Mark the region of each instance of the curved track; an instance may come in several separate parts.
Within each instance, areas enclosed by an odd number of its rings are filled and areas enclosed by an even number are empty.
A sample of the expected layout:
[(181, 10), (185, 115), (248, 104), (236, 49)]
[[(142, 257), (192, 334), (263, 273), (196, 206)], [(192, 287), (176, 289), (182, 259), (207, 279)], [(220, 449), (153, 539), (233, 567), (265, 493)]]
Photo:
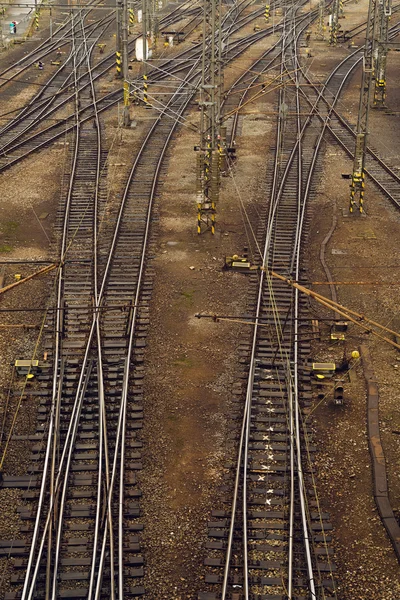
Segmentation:
[[(144, 572), (138, 533), (141, 528), (139, 502), (140, 492), (136, 483), (136, 471), (141, 468), (140, 455), (141, 444), (136, 435), (142, 420), (141, 398), (142, 358), (151, 289), (151, 274), (147, 262), (152, 211), (162, 160), (172, 135), (200, 80), (200, 54), (175, 82), (176, 92), (161, 111), (150, 128), (131, 170), (117, 213), (103, 220), (105, 208), (102, 184), (106, 173), (101, 148), (101, 134), (91, 57), (95, 41), (88, 41), (83, 24), (76, 22), (73, 28), (74, 123), (70, 126), (74, 136), (69, 186), (60, 209), (60, 265), (55, 284), (55, 320), (48, 323), (56, 333), (48, 339), (48, 358), (54, 366), (54, 373), (44, 371), (40, 377), (42, 402), (40, 434), (33, 460), (38, 478), (19, 478), (19, 485), (29, 489), (25, 514), (33, 525), (31, 543), (24, 550), (17, 544), (20, 556), (28, 555), (19, 565), (20, 571), (13, 583), (23, 583), (21, 598), (61, 597), (88, 598), (137, 596), (145, 593), (139, 581)], [(91, 117), (81, 119), (81, 106), (93, 106)], [(190, 82), (193, 93), (182, 94)]]
[[(67, 103), (75, 109), (61, 122), (64, 132), (35, 132), (21, 142), (22, 153), (6, 159), (3, 169), (53, 140), (67, 131), (73, 133), (70, 178), (59, 212), (60, 262), (54, 289), (56, 314), (47, 324), (55, 333), (47, 338), (49, 358), (54, 368), (42, 372), (40, 424), (30, 474), (18, 482), (26, 489), (29, 544), (12, 546), (22, 557), (15, 581), (23, 589), (6, 598), (118, 598), (142, 595), (143, 558), (140, 546), (140, 495), (135, 472), (141, 468), (141, 443), (137, 436), (142, 420), (142, 364), (152, 284), (148, 255), (151, 238), (152, 211), (164, 156), (172, 135), (191, 99), (200, 79), (199, 45), (178, 55), (189, 62), (178, 66), (168, 59), (152, 73), (154, 83), (168, 76), (176, 89), (169, 101), (161, 98), (157, 113), (129, 174), (118, 210), (104, 220), (106, 172), (99, 113), (119, 100), (120, 90), (98, 101), (94, 81), (112, 65), (92, 66), (92, 54), (99, 34), (73, 19), (69, 29), (72, 40), (67, 74), (62, 70), (48, 84), (65, 96), (63, 103), (38, 95), (13, 124), (4, 128), (3, 154), (18, 150), (20, 137), (32, 131), (32, 125)], [(310, 345), (302, 340), (299, 317), (306, 310), (297, 292), (270, 276), (273, 271), (298, 281), (301, 277), (301, 250), (307, 222), (306, 211), (323, 135), (331, 125), (343, 75), (340, 69), (329, 79), (323, 94), (310, 94), (305, 102), (302, 85), (306, 75), (299, 70), (297, 42), (314, 15), (298, 16), (296, 7), (286, 10), (280, 47), (274, 46), (255, 63), (256, 77), (247, 75), (237, 82), (252, 94), (257, 81), (280, 63), (278, 119), (271, 193), (255, 245), (259, 269), (250, 279), (254, 294), (248, 306), (256, 324), (248, 349), (248, 371), (231, 510), (215, 511), (210, 530), (212, 556), (206, 562), (214, 570), (207, 578), (213, 589), (199, 596), (204, 599), (233, 598), (240, 587), (240, 597), (268, 600), (285, 597), (336, 598), (327, 515), (321, 513), (315, 491), (310, 433), (302, 420), (301, 407), (309, 402), (308, 373), (303, 369)], [(267, 33), (257, 32), (228, 46), (224, 59), (228, 61)], [(226, 37), (249, 21), (236, 6), (224, 23)], [(231, 142), (235, 139), (236, 115), (228, 123)], [(40, 145), (26, 149), (37, 136)], [(229, 95), (225, 110), (231, 112)]]
[[(305, 18), (299, 26), (294, 9), (287, 12), (280, 48), (281, 72), (274, 168), (268, 212), (264, 215), (255, 250), (261, 269), (256, 276), (251, 276), (255, 294), (248, 311), (255, 320), (254, 333), (248, 348), (248, 376), (245, 388), (245, 398), (231, 510), (213, 512), (215, 519), (209, 526), (209, 549), (224, 551), (225, 559), (210, 557), (205, 563), (214, 568), (214, 573), (205, 577), (215, 591), (199, 594), (202, 600), (224, 599), (231, 597), (266, 599), (289, 597), (336, 598), (336, 587), (329, 540), (327, 516), (320, 512), (314, 486), (310, 434), (302, 419), (301, 407), (310, 401), (308, 386), (309, 373), (302, 369), (310, 350), (309, 343), (302, 341), (303, 329), (298, 325), (304, 306), (296, 291), (270, 276), (271, 271), (299, 280), (301, 243), (304, 235), (306, 203), (310, 192), (309, 183), (315, 168), (315, 157), (307, 150), (317, 144), (320, 133), (309, 129), (311, 113), (302, 121), (301, 97), (297, 77), (295, 86), (289, 85), (292, 72), (296, 75), (297, 47), (299, 34), (307, 28), (311, 15)], [(276, 57), (269, 58), (267, 54), (250, 69), (263, 75), (274, 63)], [(249, 88), (253, 87), (259, 75), (250, 79)]]

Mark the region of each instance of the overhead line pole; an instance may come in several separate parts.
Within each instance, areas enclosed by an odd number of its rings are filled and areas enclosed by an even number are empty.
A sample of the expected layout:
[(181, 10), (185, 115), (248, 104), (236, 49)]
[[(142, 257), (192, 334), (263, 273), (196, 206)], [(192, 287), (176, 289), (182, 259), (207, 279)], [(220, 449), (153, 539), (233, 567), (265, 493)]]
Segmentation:
[(334, 0), (332, 4), (332, 12), (329, 17), (329, 23), (330, 27), (329, 34), (329, 44), (335, 46), (336, 46), (337, 42), (337, 36), (339, 27), (339, 23), (340, 1), (338, 0)]
[(122, 13), (122, 0), (116, 0), (116, 78), (122, 78), (122, 25), (121, 21)]
[(221, 37), (220, 0), (204, 0), (202, 64), (202, 76), (200, 90), (200, 101), (199, 105), (201, 110), (200, 125), (200, 141), (199, 152), (197, 156), (197, 231), (200, 235), (204, 229), (211, 229), (211, 234), (215, 233), (216, 207), (219, 197), (221, 155), (222, 148), (220, 131), (221, 125), (220, 105), (221, 101)]
[(147, 71), (147, 58), (148, 44), (147, 40), (148, 30), (148, 0), (142, 0), (142, 31), (143, 53), (143, 100), (147, 105), (148, 101), (148, 94)]
[(319, 0), (319, 4), (318, 5), (319, 9), (318, 24), (317, 38), (320, 39), (324, 40), (325, 38), (325, 4), (324, 0)]
[(365, 43), (359, 106), (357, 125), (352, 177), (350, 188), (350, 201), (349, 212), (353, 213), (357, 204), (359, 212), (363, 213), (363, 208), (365, 181), (365, 167), (369, 114), (371, 90), (374, 73), (374, 63), (377, 15), (377, 8), (378, 4), (377, 0), (369, 0), (367, 26)]
[(375, 82), (374, 91), (373, 106), (376, 108), (386, 108), (386, 68), (388, 49), (388, 42), (389, 22), (392, 12), (392, 0), (382, 0), (378, 5), (378, 33), (376, 57)]
[(124, 100), (123, 123), (124, 127), (129, 127), (130, 123), (129, 102), (130, 95), (129, 90), (129, 86), (128, 53), (128, 5), (127, 0), (123, 0), (122, 21), (122, 58), (123, 76), (124, 82), (123, 86), (124, 94)]

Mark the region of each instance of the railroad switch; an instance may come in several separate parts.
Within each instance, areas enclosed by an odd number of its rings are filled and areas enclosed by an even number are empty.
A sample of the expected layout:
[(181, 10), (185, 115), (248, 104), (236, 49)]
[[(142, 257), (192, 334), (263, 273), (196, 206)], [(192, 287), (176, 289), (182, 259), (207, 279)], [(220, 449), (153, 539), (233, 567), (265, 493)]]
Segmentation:
[(99, 43), (98, 45), (100, 53), (100, 54), (104, 54), (104, 52), (106, 45), (105, 43)]

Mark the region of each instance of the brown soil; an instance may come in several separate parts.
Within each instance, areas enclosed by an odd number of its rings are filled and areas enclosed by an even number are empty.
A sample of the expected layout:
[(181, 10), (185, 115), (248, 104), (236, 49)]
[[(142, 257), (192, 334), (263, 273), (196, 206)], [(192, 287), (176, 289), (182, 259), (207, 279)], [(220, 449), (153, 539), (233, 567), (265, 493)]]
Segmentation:
[[(332, 388), (326, 388), (323, 401), (316, 397), (313, 421), (320, 444), (317, 462), (318, 483), (323, 507), (331, 513), (334, 527), (333, 539), (337, 549), (336, 563), (338, 567), (339, 597), (349, 599), (375, 598), (381, 600), (389, 600), (400, 597), (400, 581), (398, 563), (374, 504), (371, 467), (366, 428), (366, 395), (364, 375), (359, 361), (353, 362), (350, 377), (344, 377), (345, 407), (334, 406)], [(399, 212), (367, 181), (365, 215), (348, 215), (349, 193), (348, 181), (340, 179), (340, 173), (351, 173), (352, 163), (336, 145), (327, 145), (323, 173), (315, 203), (311, 228), (312, 234), (307, 252), (310, 282), (327, 279), (318, 258), (321, 244), (331, 227), (333, 212), (338, 218), (336, 227), (327, 246), (325, 258), (334, 281), (372, 282), (372, 285), (336, 285), (340, 303), (393, 329), (398, 330), (396, 272), (400, 265), (398, 248), (392, 242), (400, 233)], [(322, 342), (314, 344), (315, 359), (340, 362), (345, 352), (348, 359), (352, 351), (359, 349), (361, 341), (369, 345), (380, 392), (380, 426), (388, 473), (391, 503), (397, 515), (400, 507), (399, 456), (399, 436), (395, 433), (399, 428), (397, 360), (399, 353), (393, 348), (351, 324), (345, 342), (329, 343), (329, 326), (322, 324)], [(370, 111), (370, 144), (395, 167), (399, 147), (393, 117), (383, 111)], [(357, 115), (361, 75), (358, 69), (339, 104), (340, 111), (355, 125)], [(394, 77), (400, 66), (398, 54), (390, 52), (388, 62), (388, 103), (391, 111), (398, 111), (400, 95), (394, 84)], [(333, 317), (315, 305), (314, 310), (319, 317)], [(314, 286), (317, 292), (330, 295), (328, 286)], [(315, 66), (317, 72), (324, 64), (316, 59)]]
[[(144, 470), (140, 475), (143, 494), (144, 548), (147, 564), (145, 582), (150, 600), (194, 600), (203, 585), (206, 527), (212, 508), (222, 508), (220, 487), (225, 474), (224, 465), (231, 456), (226, 440), (229, 434), (232, 390), (238, 367), (238, 346), (248, 332), (246, 325), (195, 318), (196, 312), (241, 316), (246, 308), (247, 276), (221, 272), (224, 256), (239, 253), (248, 242), (243, 226), (243, 209), (247, 210), (254, 225), (266, 190), (266, 159), (274, 134), (274, 94), (265, 94), (260, 102), (248, 104), (243, 114), (233, 178), (224, 178), (218, 210), (218, 234), (197, 236), (194, 186), (195, 164), (193, 148), (199, 140), (187, 127), (176, 135), (170, 153), (167, 173), (157, 207), (154, 290), (146, 358), (144, 442)], [(333, 406), (330, 389), (322, 402), (316, 396), (312, 419), (318, 446), (317, 468), (318, 490), (323, 508), (332, 515), (340, 600), (393, 600), (400, 597), (399, 567), (374, 505), (366, 429), (365, 384), (360, 364), (354, 364), (351, 379), (345, 379), (345, 407)], [(394, 240), (399, 238), (400, 215), (371, 185), (367, 188), (366, 217), (346, 216), (349, 202), (348, 181), (342, 180), (339, 173), (351, 171), (351, 163), (337, 146), (327, 144), (323, 174), (314, 204), (310, 238), (306, 250), (309, 282), (325, 280), (319, 260), (320, 245), (331, 226), (333, 208), (338, 216), (338, 224), (327, 247), (326, 258), (334, 281), (380, 281), (380, 285), (337, 286), (340, 302), (387, 325), (397, 322), (397, 271), (400, 267), (399, 251)], [(49, 259), (48, 239), (58, 204), (66, 148), (57, 146), (7, 172), (0, 180), (2, 229), (0, 259)], [(350, 327), (345, 345), (329, 343), (328, 325), (320, 319), (330, 316), (315, 304), (315, 316), (321, 320), (322, 342), (313, 344), (314, 359), (338, 361), (359, 346), (361, 340), (369, 344), (380, 389), (381, 432), (388, 466), (391, 499), (394, 509), (400, 512), (399, 450), (400, 422), (397, 351)], [(119, 128), (117, 110), (105, 116), (109, 152), (108, 161), (109, 207), (111, 211), (140, 139), (149, 125), (152, 112), (139, 107), (132, 109), (137, 126), (125, 132)], [(1, 403), (4, 407), (14, 357), (31, 356), (38, 332), (0, 329), (0, 352), (3, 358)], [(380, 111), (371, 114), (371, 143), (391, 161), (397, 161), (399, 145), (394, 118)], [(0, 309), (25, 306), (45, 306), (51, 277), (31, 281), (1, 298)], [(0, 490), (0, 538), (18, 537), (19, 492)], [(313, 39), (310, 70), (317, 79), (348, 52), (347, 47), (328, 48), (327, 43)], [(388, 61), (388, 102), (393, 113), (399, 111), (400, 91), (394, 87), (399, 68), (397, 53), (392, 52)], [(29, 446), (12, 443), (5, 465), (6, 472), (24, 472), (29, 456)], [(340, 103), (340, 108), (353, 123), (358, 112), (359, 72)], [(2, 313), (1, 323), (41, 324), (36, 313)], [(226, 85), (261, 52), (262, 43), (226, 72)], [(34, 431), (36, 406), (24, 406), (18, 423), (19, 431)], [(358, 21), (367, 1), (346, 7), (346, 29)], [(6, 266), (6, 284), (12, 281), (17, 267)], [(197, 110), (187, 115), (188, 123), (197, 124)], [(102, 84), (104, 92), (114, 85), (111, 76)], [(24, 265), (17, 268), (24, 275), (36, 269)], [(329, 295), (329, 287), (314, 286), (319, 292)]]

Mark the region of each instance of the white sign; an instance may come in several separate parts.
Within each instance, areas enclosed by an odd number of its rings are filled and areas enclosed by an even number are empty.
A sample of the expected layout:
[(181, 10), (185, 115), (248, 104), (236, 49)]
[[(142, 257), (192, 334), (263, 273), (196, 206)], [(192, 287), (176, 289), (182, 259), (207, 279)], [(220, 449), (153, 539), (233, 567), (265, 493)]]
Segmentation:
[[(136, 39), (135, 48), (136, 60), (139, 61), (143, 61), (143, 37), (141, 37)], [(146, 39), (146, 53), (145, 59), (146, 61), (149, 57), (149, 52), (148, 43)]]

